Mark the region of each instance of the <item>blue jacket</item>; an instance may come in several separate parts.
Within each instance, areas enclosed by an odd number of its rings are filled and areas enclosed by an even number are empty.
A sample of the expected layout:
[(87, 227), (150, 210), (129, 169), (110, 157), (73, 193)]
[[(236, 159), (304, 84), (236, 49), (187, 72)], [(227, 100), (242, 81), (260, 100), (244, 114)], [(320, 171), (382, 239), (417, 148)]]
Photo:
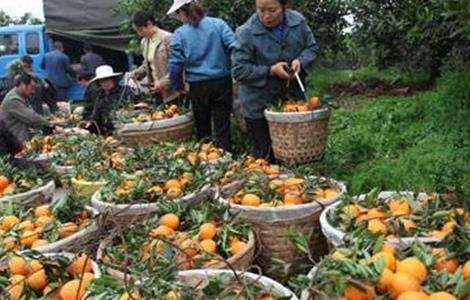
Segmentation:
[(237, 29), (236, 35), (237, 39), (232, 56), (232, 77), (240, 83), (240, 96), (244, 117), (255, 119), (264, 118), (264, 111), (269, 104), (281, 99), (286, 100), (286, 97), (301, 97), (300, 89), (295, 81), (289, 83), (279, 78), (269, 76), (271, 66), (282, 61), (289, 63), (296, 59), (300, 60), (302, 67), (302, 76), (306, 76), (306, 71), (316, 57), (318, 49), (314, 36), (304, 16), (294, 10), (286, 10), (284, 19), (285, 25), (284, 36), (280, 41), (273, 32), (262, 24), (257, 14), (253, 14), (247, 22)]
[(209, 17), (204, 17), (197, 26), (186, 24), (177, 29), (173, 36), (171, 43), (171, 50), (169, 60), (170, 78), (174, 87), (179, 85), (178, 80), (181, 81), (181, 77), (180, 70), (184, 69), (187, 82), (191, 83), (223, 78), (230, 75), (229, 53), (232, 48), (235, 41), (235, 35), (232, 29), (221, 19)]
[(53, 50), (55, 51), (48, 52), (44, 57), (41, 63), (41, 68), (45, 70), (46, 76), (51, 82), (55, 86), (61, 88), (67, 88), (71, 86), (73, 82), (69, 76), (74, 77), (75, 73), (71, 67), (70, 62), (70, 58), (65, 54), (57, 50)]

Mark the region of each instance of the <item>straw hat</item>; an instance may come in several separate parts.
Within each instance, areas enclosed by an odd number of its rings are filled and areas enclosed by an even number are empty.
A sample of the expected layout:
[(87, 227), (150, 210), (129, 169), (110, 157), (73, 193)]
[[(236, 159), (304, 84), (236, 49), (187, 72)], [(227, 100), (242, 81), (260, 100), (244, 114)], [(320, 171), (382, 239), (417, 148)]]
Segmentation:
[(112, 67), (108, 65), (101, 65), (103, 66), (99, 66), (96, 70), (96, 76), (89, 82), (91, 83), (102, 79), (113, 78), (121, 76), (122, 74), (121, 72), (117, 73), (115, 73)]
[(167, 13), (169, 15), (174, 13), (179, 9), (185, 5), (190, 3), (194, 1), (195, 0), (174, 0), (173, 3), (173, 4)]

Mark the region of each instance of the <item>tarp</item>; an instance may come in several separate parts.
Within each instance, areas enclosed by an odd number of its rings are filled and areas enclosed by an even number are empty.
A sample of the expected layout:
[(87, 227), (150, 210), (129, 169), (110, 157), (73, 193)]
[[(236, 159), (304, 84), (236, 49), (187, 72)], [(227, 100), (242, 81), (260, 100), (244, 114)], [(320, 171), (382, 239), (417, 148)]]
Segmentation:
[(64, 37), (83, 42), (87, 42), (93, 45), (106, 48), (120, 51), (124, 51), (129, 40), (132, 36), (122, 34), (119, 29), (120, 25), (127, 18), (123, 13), (116, 12), (118, 0), (44, 0), (44, 9), (47, 33)]

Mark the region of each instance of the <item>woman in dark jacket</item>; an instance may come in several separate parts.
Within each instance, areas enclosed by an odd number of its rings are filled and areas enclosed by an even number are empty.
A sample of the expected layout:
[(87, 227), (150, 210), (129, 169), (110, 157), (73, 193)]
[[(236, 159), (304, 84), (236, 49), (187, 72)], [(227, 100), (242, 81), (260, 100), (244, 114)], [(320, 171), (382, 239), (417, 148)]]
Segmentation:
[(253, 148), (254, 157), (273, 159), (268, 125), (264, 115), (264, 110), (272, 103), (289, 98), (302, 98), (300, 89), (295, 82), (288, 83), (293, 79), (295, 73), (299, 73), (304, 79), (307, 70), (315, 58), (318, 50), (314, 36), (305, 18), (298, 12), (286, 8), (287, 0), (256, 0), (257, 11), (245, 24), (238, 28), (236, 34), (237, 40), (232, 56), (232, 75), (240, 84), (240, 96), (243, 111)]

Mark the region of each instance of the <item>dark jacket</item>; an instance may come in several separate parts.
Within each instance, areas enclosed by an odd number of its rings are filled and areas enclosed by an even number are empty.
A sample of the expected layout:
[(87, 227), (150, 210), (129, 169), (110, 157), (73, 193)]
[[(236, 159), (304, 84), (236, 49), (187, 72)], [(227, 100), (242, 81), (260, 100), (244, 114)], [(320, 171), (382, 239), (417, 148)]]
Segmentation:
[(9, 157), (15, 155), (21, 151), (23, 147), (22, 143), (17, 139), (15, 137), (7, 128), (6, 124), (4, 120), (0, 119), (0, 157), (4, 157), (5, 156)]
[(269, 104), (280, 99), (284, 99), (289, 96), (301, 97), (300, 89), (295, 81), (291, 82), (289, 86), (287, 82), (276, 77), (269, 76), (271, 66), (282, 61), (289, 63), (296, 59), (300, 60), (303, 69), (302, 76), (306, 75), (306, 71), (316, 57), (318, 49), (314, 36), (305, 18), (298, 12), (291, 10), (286, 10), (284, 19), (286, 27), (284, 37), (280, 42), (271, 31), (261, 23), (257, 14), (253, 14), (245, 24), (238, 28), (236, 33), (237, 39), (232, 56), (232, 77), (240, 83), (240, 95), (244, 116), (253, 119), (264, 118), (264, 111)]
[(81, 60), (82, 72), (93, 73), (95, 73), (97, 67), (98, 67), (105, 64), (104, 59), (99, 55), (92, 52), (91, 53), (87, 53), (81, 56)]
[(41, 68), (45, 70), (47, 78), (51, 81), (54, 86), (61, 88), (67, 88), (71, 86), (73, 82), (70, 77), (74, 78), (75, 74), (72, 68), (70, 63), (70, 59), (67, 55), (60, 51), (54, 49), (54, 51), (47, 53), (44, 57), (41, 63)]

